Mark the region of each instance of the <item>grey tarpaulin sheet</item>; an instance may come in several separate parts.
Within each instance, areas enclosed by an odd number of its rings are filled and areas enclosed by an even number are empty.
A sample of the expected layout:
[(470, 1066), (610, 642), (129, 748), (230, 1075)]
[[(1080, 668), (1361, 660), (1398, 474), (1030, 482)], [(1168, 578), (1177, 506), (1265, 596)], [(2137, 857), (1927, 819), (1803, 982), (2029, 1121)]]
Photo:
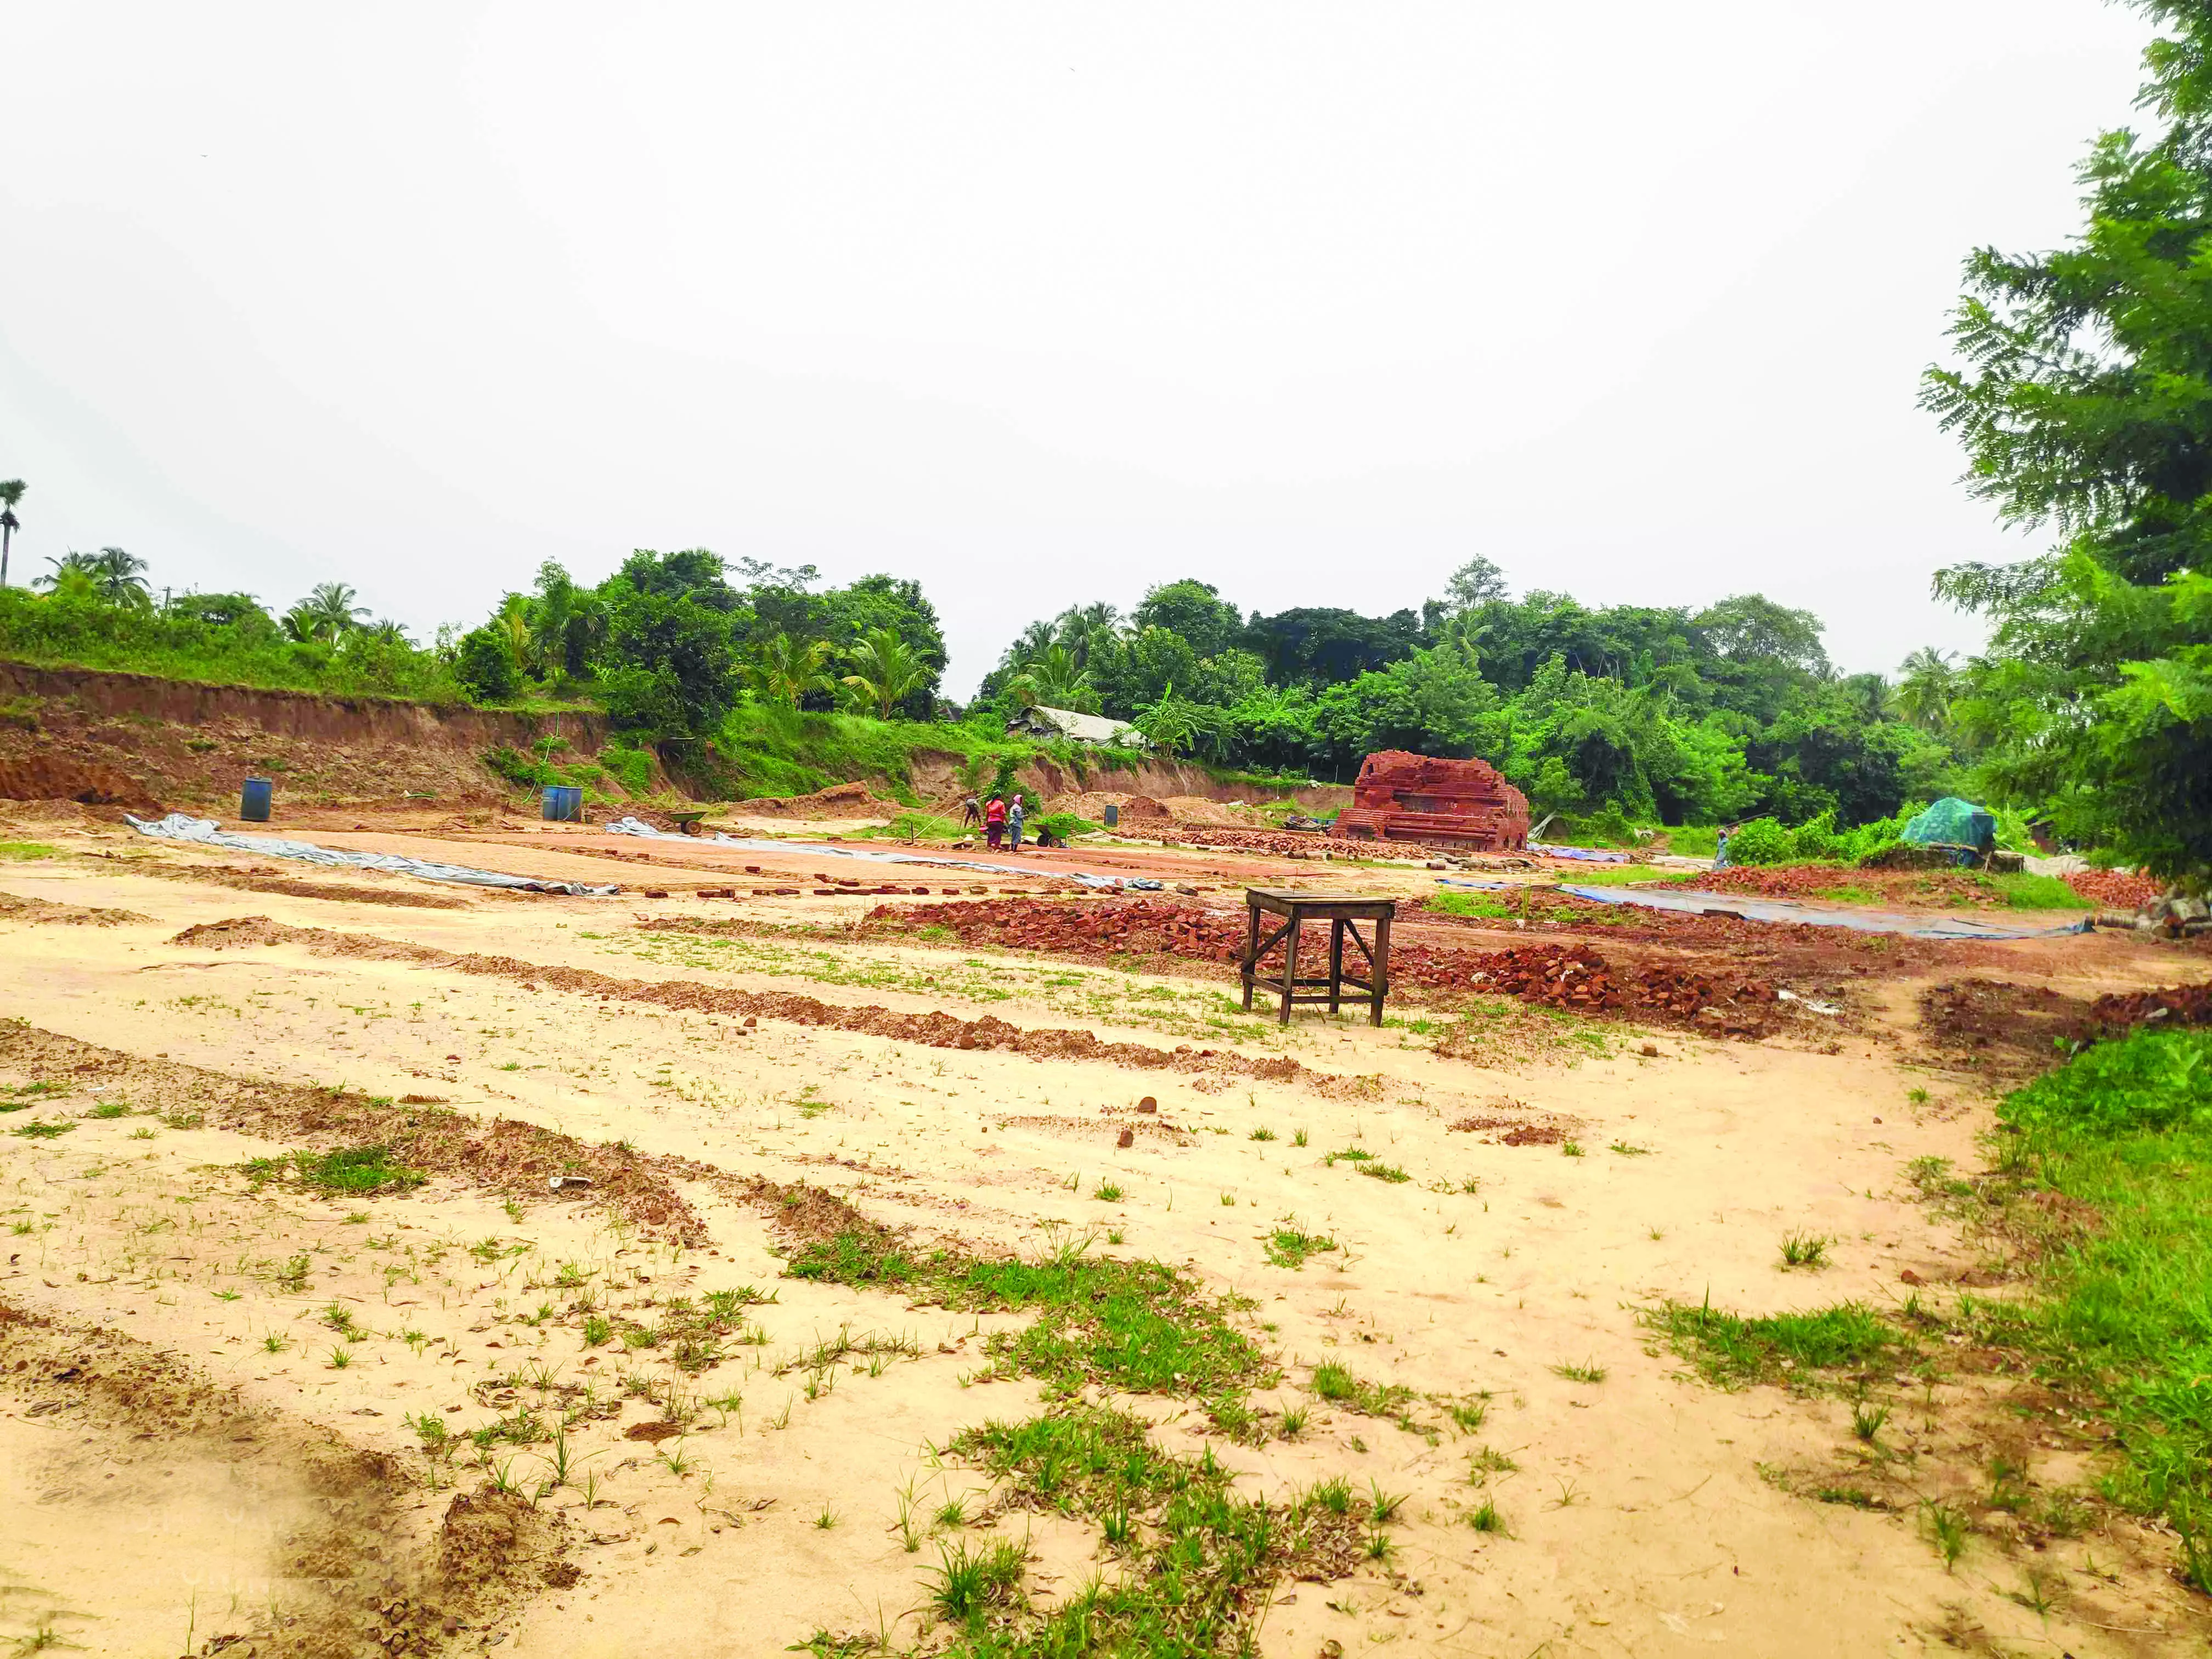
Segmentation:
[(247, 835), (222, 830), (216, 822), (174, 812), (152, 823), (125, 815), (141, 835), (329, 866), (381, 870), (433, 880), (503, 889), (570, 895), (610, 895), (620, 892), (619, 884), (597, 885), (538, 879), (392, 854), (340, 849), (272, 836)]
[(1943, 917), (1934, 918), (1868, 911), (1816, 908), (1791, 902), (1692, 890), (1638, 890), (1561, 884), (1559, 891), (1609, 904), (1625, 904), (1687, 914), (1724, 912), (1750, 920), (1774, 923), (1839, 927), (1858, 931), (1941, 939), (2010, 939), (2062, 936), (2093, 931), (2089, 921), (2048, 927), (2021, 927)]
[(1548, 857), (1594, 862), (1626, 863), (1632, 861), (1629, 853), (1531, 842), (1526, 848), (1529, 853)]
[(1121, 887), (1139, 890), (1161, 890), (1162, 883), (1147, 878), (1123, 878), (911, 854), (884, 849), (865, 849), (819, 843), (732, 836), (719, 832), (693, 836), (660, 830), (634, 817), (627, 817), (609, 822), (605, 827), (608, 833), (678, 842), (704, 842), (760, 852), (800, 852), (828, 857), (842, 857), (881, 863), (917, 865), (1071, 881), (1092, 888)]

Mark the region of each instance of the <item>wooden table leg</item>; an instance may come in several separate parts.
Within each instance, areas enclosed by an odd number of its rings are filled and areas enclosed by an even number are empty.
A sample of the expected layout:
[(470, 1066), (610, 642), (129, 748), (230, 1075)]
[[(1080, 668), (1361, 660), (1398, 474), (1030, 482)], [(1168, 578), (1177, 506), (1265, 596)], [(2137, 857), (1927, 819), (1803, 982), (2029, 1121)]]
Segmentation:
[(1289, 927), (1285, 938), (1285, 957), (1279, 1023), (1286, 1028), (1290, 1022), (1296, 977), (1301, 915), (1294, 906), (1291, 910)]
[(1257, 905), (1248, 902), (1248, 933), (1243, 967), (1243, 1008), (1247, 1014), (1252, 1011), (1259, 956), (1258, 946), (1261, 927), (1261, 911)]
[(1388, 963), (1391, 920), (1386, 916), (1376, 918), (1374, 926), (1374, 945), (1370, 969), (1371, 986), (1370, 1026), (1379, 1027), (1382, 1024), (1384, 1002), (1388, 989)]
[(1342, 918), (1332, 920), (1329, 966), (1329, 1012), (1333, 1018), (1340, 1012), (1343, 973), (1343, 950), (1346, 923)]

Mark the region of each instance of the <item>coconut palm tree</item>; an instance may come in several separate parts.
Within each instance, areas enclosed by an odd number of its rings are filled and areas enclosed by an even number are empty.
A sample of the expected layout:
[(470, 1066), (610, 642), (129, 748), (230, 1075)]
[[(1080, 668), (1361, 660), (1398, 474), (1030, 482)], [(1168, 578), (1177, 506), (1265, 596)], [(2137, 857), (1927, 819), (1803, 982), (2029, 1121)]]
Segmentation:
[(1939, 732), (1949, 725), (1950, 707), (1956, 684), (1957, 671), (1952, 665), (1955, 653), (1938, 651), (1933, 647), (1922, 647), (1910, 653), (1901, 665), (1894, 698), (1898, 708), (1908, 722)]
[(13, 510), (26, 492), (27, 485), (22, 480), (0, 480), (0, 589), (7, 586), (8, 559), (13, 531), (21, 526)]
[(1083, 712), (1095, 712), (1098, 699), (1086, 670), (1081, 667), (1067, 647), (1055, 642), (1007, 684), (1007, 690), (1022, 708), (1035, 705)]
[(50, 556), (46, 562), (52, 567), (48, 574), (33, 578), (31, 586), (35, 588), (46, 588), (58, 594), (64, 591), (64, 577), (74, 573), (85, 578), (85, 584), (70, 584), (70, 591), (74, 596), (90, 597), (96, 595), (99, 587), (94, 556), (72, 550), (58, 558)]
[(491, 619), (491, 625), (506, 644), (519, 670), (536, 672), (544, 666), (534, 635), (529, 597), (520, 593), (508, 593)]
[(368, 608), (356, 603), (357, 592), (349, 586), (335, 581), (317, 585), (292, 612), (302, 617), (308, 629), (307, 637), (335, 641), (340, 635), (359, 626), (368, 614)]
[(895, 707), (906, 697), (927, 686), (932, 671), (906, 646), (896, 628), (882, 628), (869, 630), (846, 653), (853, 672), (843, 677), (842, 683), (854, 693), (856, 701), (873, 708), (878, 718), (889, 720)]
[[(50, 560), (57, 567), (52, 574), (37, 579), (33, 585), (47, 587), (50, 599), (76, 603), (97, 603), (101, 597), (98, 580), (86, 563)], [(82, 558), (87, 556), (71, 555), (70, 558)]]
[(1070, 607), (1056, 619), (1055, 639), (1066, 647), (1078, 666), (1088, 666), (1095, 652), (1119, 635), (1121, 623), (1118, 611), (1110, 604), (1100, 602), (1080, 607)]
[(118, 547), (106, 546), (92, 557), (89, 567), (100, 587), (102, 597), (112, 603), (139, 608), (151, 605), (150, 589), (143, 574), (148, 568), (147, 562)]
[(825, 670), (832, 648), (828, 641), (804, 641), (781, 631), (757, 642), (741, 670), (746, 685), (762, 701), (797, 706), (803, 696), (811, 693), (834, 691), (837, 683)]

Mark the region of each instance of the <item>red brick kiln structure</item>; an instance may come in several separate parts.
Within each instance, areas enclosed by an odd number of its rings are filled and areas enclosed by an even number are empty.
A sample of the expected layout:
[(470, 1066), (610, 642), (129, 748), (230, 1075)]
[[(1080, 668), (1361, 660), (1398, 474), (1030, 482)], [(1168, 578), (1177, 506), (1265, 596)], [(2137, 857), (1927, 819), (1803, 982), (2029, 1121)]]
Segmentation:
[(1526, 798), (1484, 761), (1431, 758), (1405, 751), (1383, 751), (1366, 757), (1355, 784), (1353, 805), (1340, 811), (1331, 833), (1339, 838), (1395, 840), (1465, 846), (1481, 851), (1520, 851), (1527, 846), (1530, 817)]

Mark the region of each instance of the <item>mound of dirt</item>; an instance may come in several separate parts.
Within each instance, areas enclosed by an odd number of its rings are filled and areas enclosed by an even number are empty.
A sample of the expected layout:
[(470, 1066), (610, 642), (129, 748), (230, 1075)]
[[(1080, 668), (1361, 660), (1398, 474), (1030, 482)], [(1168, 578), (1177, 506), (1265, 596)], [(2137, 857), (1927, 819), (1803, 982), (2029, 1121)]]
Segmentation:
[(1920, 994), (1921, 1031), (1931, 1046), (1960, 1060), (1970, 1067), (2019, 1078), (2062, 1064), (2076, 1044), (2122, 1036), (2140, 1025), (2212, 1024), (2212, 981), (2102, 995), (2089, 1002), (2041, 987), (1976, 978), (1938, 983)]
[(149, 922), (152, 918), (128, 910), (79, 906), (0, 893), (0, 918), (35, 925), (65, 925), (108, 927), (124, 924)]
[(1097, 823), (1104, 823), (1106, 806), (1114, 805), (1123, 825), (1139, 820), (1149, 827), (1164, 827), (1173, 820), (1168, 807), (1158, 799), (1144, 795), (1094, 789), (1050, 799), (1048, 808), (1054, 812), (1070, 812)]
[(733, 803), (730, 810), (739, 815), (805, 820), (843, 818), (866, 819), (895, 817), (906, 810), (899, 803), (875, 795), (865, 783), (849, 782), (833, 786), (810, 794), (789, 797), (760, 797)]
[(1182, 1045), (1172, 1052), (1137, 1043), (1101, 1042), (1090, 1030), (1023, 1029), (989, 1015), (967, 1021), (938, 1009), (927, 1014), (899, 1013), (878, 1005), (842, 1006), (795, 994), (744, 991), (684, 981), (641, 981), (559, 964), (535, 964), (509, 957), (452, 953), (375, 936), (280, 924), (261, 915), (193, 926), (173, 936), (170, 944), (193, 948), (223, 949), (296, 943), (320, 955), (434, 965), (448, 971), (520, 981), (528, 988), (611, 998), (682, 1011), (786, 1020), (795, 1024), (860, 1032), (943, 1048), (1011, 1052), (1042, 1060), (1090, 1060), (1139, 1069), (1178, 1069), (1198, 1074), (1245, 1076), (1274, 1081), (1298, 1080), (1326, 1094), (1368, 1098), (1378, 1086), (1376, 1079), (1310, 1073), (1294, 1057), (1251, 1058), (1232, 1052)]
[(1250, 808), (1242, 808), (1242, 804), (1227, 804), (1195, 795), (1178, 795), (1165, 798), (1163, 805), (1178, 823), (1228, 827), (1250, 822)]
[[(1393, 983), (1454, 990), (1508, 993), (1526, 1000), (1580, 1012), (1611, 1013), (1752, 1036), (1771, 1030), (1779, 1013), (1777, 989), (1765, 979), (1700, 971), (1671, 961), (1617, 968), (1589, 947), (1534, 944), (1489, 953), (1405, 940), (1394, 942), (1389, 965)], [(1225, 965), (1241, 961), (1246, 927), (1243, 915), (1152, 900), (1085, 902), (1009, 898), (906, 907), (879, 906), (868, 915), (872, 926), (944, 927), (965, 941), (1101, 959), (1160, 953)], [(1261, 959), (1262, 972), (1282, 961), (1279, 945)]]
[(0, 799), (28, 802), (73, 802), (87, 805), (121, 806), (143, 816), (160, 816), (164, 809), (137, 781), (112, 768), (88, 761), (40, 752), (0, 762)]

